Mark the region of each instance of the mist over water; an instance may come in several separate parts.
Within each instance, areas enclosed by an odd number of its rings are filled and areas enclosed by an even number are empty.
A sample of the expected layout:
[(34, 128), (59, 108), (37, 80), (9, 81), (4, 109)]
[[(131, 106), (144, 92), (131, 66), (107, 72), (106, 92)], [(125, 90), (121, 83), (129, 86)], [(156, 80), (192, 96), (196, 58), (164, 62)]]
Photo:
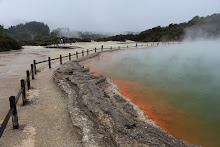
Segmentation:
[[(220, 130), (220, 88), (220, 40), (189, 42), (185, 42), (185, 43), (167, 46), (156, 47), (141, 49), (132, 49), (107, 55), (106, 62), (95, 62), (95, 68), (103, 74), (113, 79), (120, 80), (126, 80), (135, 81), (146, 85), (146, 86), (157, 90), (154, 92), (163, 91), (157, 95), (157, 99), (165, 101), (168, 104), (198, 120), (201, 130), (199, 130), (197, 138), (203, 142), (203, 145), (207, 145), (211, 143), (214, 146), (219, 146)], [(196, 127), (198, 126), (191, 126), (191, 128)], [(204, 136), (200, 136), (199, 134)], [(207, 138), (203, 137), (207, 136)]]

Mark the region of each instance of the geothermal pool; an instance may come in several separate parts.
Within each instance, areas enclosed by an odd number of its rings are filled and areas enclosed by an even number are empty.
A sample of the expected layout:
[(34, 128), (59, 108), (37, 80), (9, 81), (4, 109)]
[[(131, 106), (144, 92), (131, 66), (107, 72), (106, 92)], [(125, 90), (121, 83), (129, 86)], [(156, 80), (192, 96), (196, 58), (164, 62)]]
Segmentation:
[(121, 93), (132, 100), (132, 102), (138, 105), (145, 111), (148, 118), (153, 120), (162, 128), (179, 139), (193, 144), (197, 144), (205, 146), (220, 146), (220, 78), (220, 51), (219, 49), (220, 43), (219, 39), (214, 41), (207, 41), (191, 42), (167, 46), (152, 47), (140, 49), (129, 49), (116, 52), (108, 53), (103, 54), (101, 59), (97, 59), (86, 63), (97, 74), (101, 74), (106, 76), (113, 80), (113, 82), (117, 84)]

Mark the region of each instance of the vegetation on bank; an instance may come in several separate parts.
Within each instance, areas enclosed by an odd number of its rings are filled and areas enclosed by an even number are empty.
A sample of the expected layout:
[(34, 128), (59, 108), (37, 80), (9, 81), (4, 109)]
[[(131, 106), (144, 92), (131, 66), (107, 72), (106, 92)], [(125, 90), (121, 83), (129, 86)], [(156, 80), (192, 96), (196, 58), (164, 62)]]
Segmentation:
[(169, 41), (181, 41), (186, 38), (184, 37), (188, 37), (191, 39), (195, 39), (198, 37), (208, 37), (206, 38), (213, 37), (219, 37), (220, 35), (220, 14), (215, 14), (205, 17), (201, 17), (197, 16), (187, 22), (178, 24), (171, 24), (168, 26), (164, 27), (158, 26), (151, 29), (146, 30), (135, 35), (133, 34), (122, 35), (124, 34), (103, 38), (98, 39), (97, 41), (123, 41), (128, 40), (139, 41), (148, 42)]
[(0, 52), (6, 51), (15, 50), (21, 49), (21, 45), (14, 39), (5, 34), (4, 34), (3, 30), (4, 30), (3, 26), (0, 25)]

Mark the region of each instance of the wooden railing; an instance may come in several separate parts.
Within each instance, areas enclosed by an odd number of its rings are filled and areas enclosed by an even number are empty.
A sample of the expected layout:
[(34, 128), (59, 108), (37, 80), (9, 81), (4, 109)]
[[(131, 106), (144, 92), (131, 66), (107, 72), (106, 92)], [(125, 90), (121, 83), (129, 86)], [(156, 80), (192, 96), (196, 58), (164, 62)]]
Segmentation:
[[(130, 46), (122, 47), (118, 46), (117, 48), (109, 47), (111, 48), (104, 48), (103, 45), (98, 50), (97, 48), (93, 49), (87, 49), (86, 51), (82, 50), (81, 52), (76, 51), (76, 53), (74, 54), (69, 53), (68, 55), (64, 56), (60, 55), (60, 57), (54, 58), (52, 58), (48, 57), (48, 60), (47, 60), (36, 62), (36, 60), (33, 60), (33, 64), (31, 64), (31, 66), (30, 70), (27, 70), (26, 73), (26, 77), (25, 81), (23, 78), (20, 82), (21, 82), (21, 87), (16, 96), (10, 96), (9, 99), (10, 104), (10, 108), (0, 128), (0, 139), (6, 127), (11, 116), (12, 116), (12, 121), (13, 129), (18, 129), (19, 127), (18, 117), (17, 112), (17, 108), (16, 106), (20, 97), (22, 96), (22, 101), (24, 106), (28, 101), (28, 100), (26, 97), (26, 86), (28, 91), (31, 87), (30, 80), (30, 76), (32, 80), (34, 80), (37, 73), (37, 65), (43, 63), (48, 62), (48, 65), (50, 69), (51, 67), (51, 61), (58, 60), (60, 60), (60, 64), (62, 64), (64, 58), (69, 58), (67, 59), (71, 60), (73, 55), (74, 56), (77, 58), (79, 58), (80, 53), (81, 54), (83, 58), (86, 54), (87, 57), (91, 51), (92, 52), (95, 53), (99, 51), (102, 52), (105, 50), (117, 50), (125, 48), (137, 48), (138, 46), (143, 47), (150, 46), (148, 47), (157, 46), (161, 44), (159, 42), (155, 43), (156, 42), (148, 44), (142, 45), (144, 44), (139, 45), (137, 44), (134, 46)], [(166, 42), (162, 44), (171, 44)]]

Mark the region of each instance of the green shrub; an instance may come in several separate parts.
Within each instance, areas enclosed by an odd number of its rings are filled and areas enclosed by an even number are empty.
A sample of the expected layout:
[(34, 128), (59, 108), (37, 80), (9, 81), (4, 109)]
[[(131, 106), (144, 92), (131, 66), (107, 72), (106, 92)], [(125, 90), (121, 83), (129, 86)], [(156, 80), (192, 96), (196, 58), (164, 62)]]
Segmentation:
[(21, 49), (21, 45), (14, 39), (13, 39), (8, 36), (4, 35), (0, 35), (0, 52), (5, 51), (16, 50)]

